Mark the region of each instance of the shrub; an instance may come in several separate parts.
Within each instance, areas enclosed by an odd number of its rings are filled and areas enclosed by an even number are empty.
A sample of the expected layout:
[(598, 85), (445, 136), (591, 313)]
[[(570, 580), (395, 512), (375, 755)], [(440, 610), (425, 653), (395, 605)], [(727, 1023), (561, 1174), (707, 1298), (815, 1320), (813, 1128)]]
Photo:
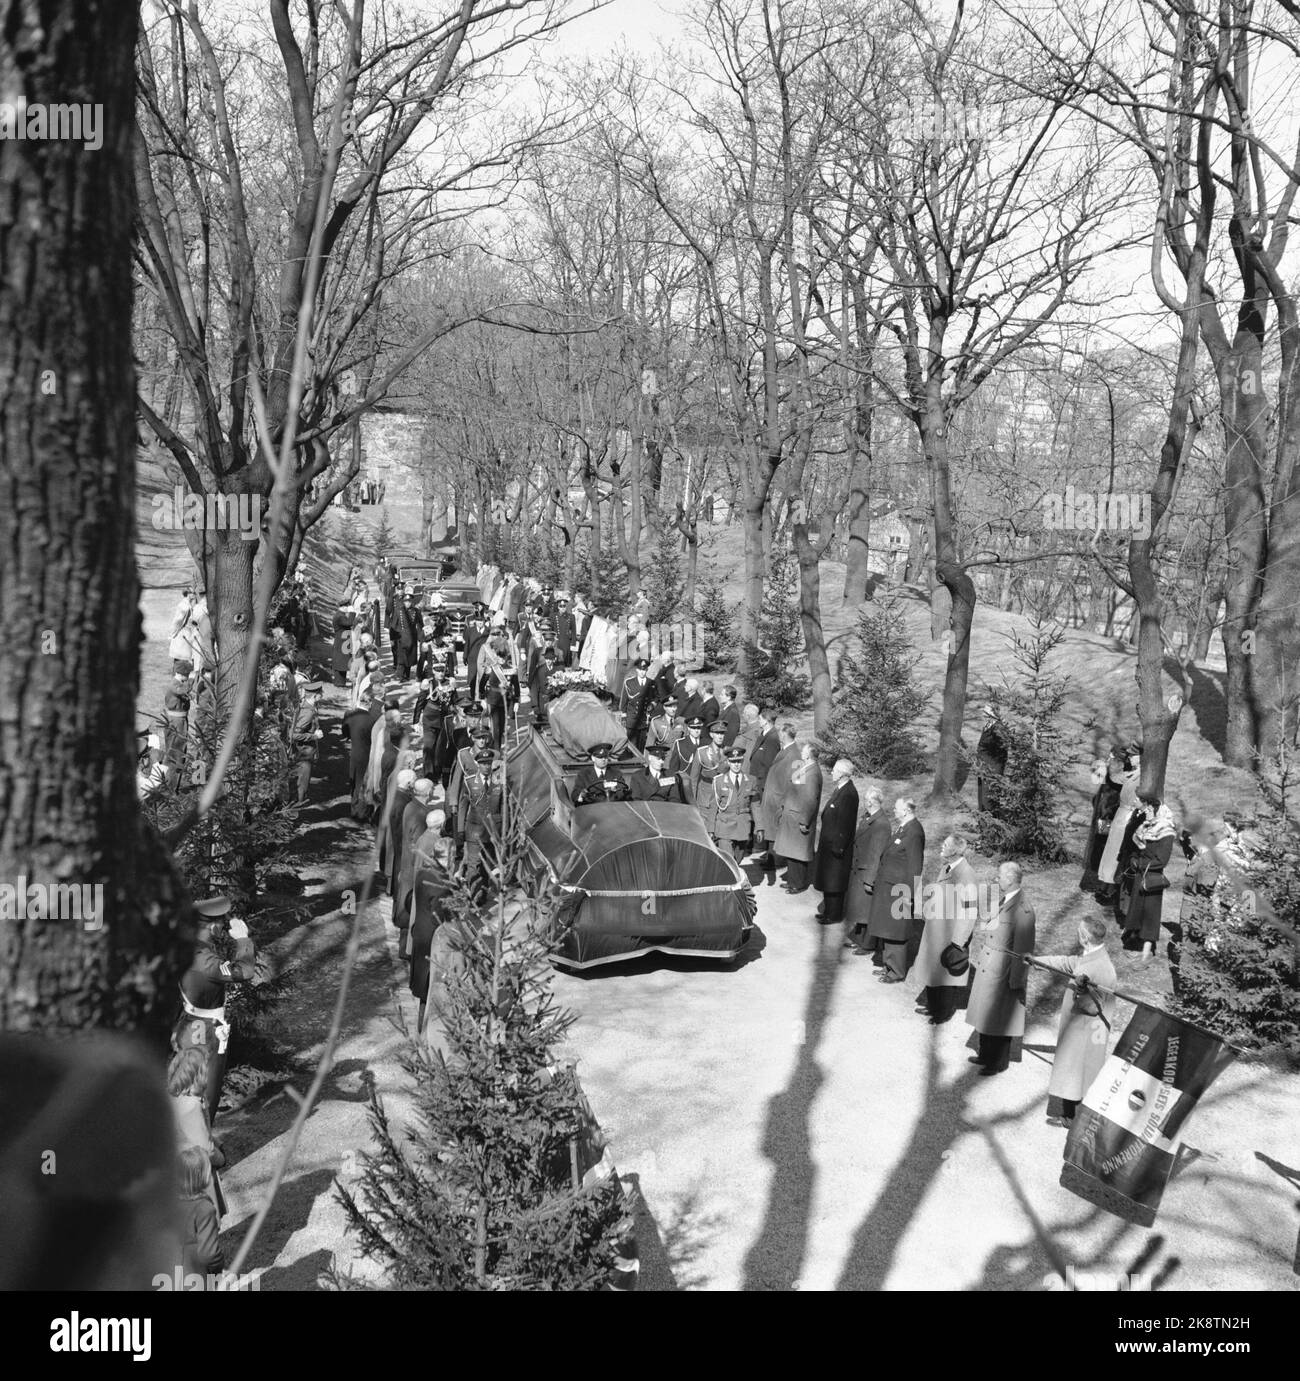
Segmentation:
[(929, 702), (929, 694), (916, 683), (916, 668), (921, 657), (910, 648), (900, 605), (892, 598), (881, 603), (864, 605), (858, 615), (856, 649), (842, 658), (825, 747), (828, 755), (850, 757), (861, 770), (895, 780), (910, 777), (924, 767), (924, 758), (913, 726)]
[(1047, 662), (1063, 636), (1060, 630), (1036, 624), (1027, 638), (1011, 632), (1012, 656), (1017, 666), (1017, 680), (988, 690), (988, 700), (998, 708), (1007, 752), (1006, 772), (989, 780), (989, 810), (977, 813), (977, 847), (986, 854), (1026, 856), (1045, 862), (1061, 862), (1068, 857), (1060, 814), (1067, 758), (1060, 716), (1069, 693), (1066, 679), (1047, 669)]
[(1293, 1063), (1300, 1063), (1300, 882), (1300, 835), (1286, 811), (1286, 780), (1281, 786), (1262, 784), (1260, 819), (1243, 837), (1251, 862), (1235, 879), (1221, 871), (1203, 894), (1192, 893), (1184, 899), (1182, 943), (1176, 947), (1176, 1005), (1182, 1013), (1217, 1032), (1234, 1044), (1252, 1050), (1281, 1049)]
[(668, 623), (678, 616), (685, 587), (681, 572), (680, 535), (676, 529), (664, 522), (655, 545), (654, 557), (643, 577), (643, 585), (650, 603), (649, 621), (653, 624)]
[(803, 654), (803, 642), (797, 603), (797, 575), (791, 557), (784, 555), (775, 559), (765, 589), (759, 624), (758, 644), (746, 646), (747, 673), (744, 678), (745, 698), (761, 706), (797, 709), (806, 707), (809, 698), (810, 682), (806, 674), (796, 669)]

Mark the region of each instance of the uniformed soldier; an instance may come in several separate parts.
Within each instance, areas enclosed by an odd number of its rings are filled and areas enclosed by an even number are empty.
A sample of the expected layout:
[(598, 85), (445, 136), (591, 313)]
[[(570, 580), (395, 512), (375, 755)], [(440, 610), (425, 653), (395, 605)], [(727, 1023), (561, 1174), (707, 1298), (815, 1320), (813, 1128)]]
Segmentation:
[(164, 708), (166, 724), (163, 762), (167, 775), (168, 784), (174, 788), (178, 783), (185, 761), (189, 735), (189, 717), (191, 705), (191, 682), (193, 667), (192, 662), (177, 660), (174, 664), (173, 681), (164, 698)]
[(640, 748), (645, 744), (647, 729), (647, 695), (649, 683), (646, 673), (649, 663), (645, 657), (638, 657), (633, 664), (631, 672), (625, 679), (619, 694), (618, 710), (623, 719), (624, 727), (630, 740)]
[(630, 774), (627, 780), (632, 799), (682, 803), (684, 799), (678, 778), (668, 775), (665, 770), (665, 750), (656, 746), (648, 746), (645, 753), (645, 763)]
[(603, 743), (592, 746), (590, 750), (591, 762), (578, 770), (573, 789), (573, 800), (576, 805), (587, 805), (612, 800), (630, 800), (631, 791), (621, 772), (611, 764), (612, 745)]
[(691, 778), (693, 788), (698, 795), (704, 782), (710, 782), (727, 771), (724, 742), (726, 727), (719, 719), (708, 725), (707, 738), (701, 744), (691, 764)]
[(687, 720), (685, 734), (673, 743), (667, 758), (666, 768), (667, 774), (681, 776), (688, 804), (694, 804), (692, 775), (695, 756), (703, 746), (701, 740), (702, 720), (697, 716)]
[(652, 748), (658, 749), (666, 757), (677, 737), (672, 716), (658, 700), (648, 702), (646, 716), (647, 727), (643, 751), (648, 753)]
[(319, 742), (324, 736), (319, 724), (318, 709), (322, 688), (321, 682), (313, 682), (305, 685), (302, 701), (294, 718), (291, 733), (291, 742), (294, 756), (296, 780), (296, 798), (299, 805), (305, 804), (313, 765), (317, 755)]
[(209, 1124), (215, 1121), (226, 1065), (230, 1029), (224, 1015), (227, 990), (231, 984), (253, 980), (257, 967), (257, 952), (243, 920), (230, 917), (231, 903), (228, 897), (214, 897), (195, 903), (199, 923), (192, 963), (180, 981), (183, 1014), (177, 1033), (177, 1046), (198, 1045), (205, 1047), (209, 1054), (206, 1099)]
[(495, 843), (500, 835), (502, 812), (502, 788), (496, 772), (496, 755), (486, 747), (474, 754), (474, 772), (464, 778), (456, 807), (456, 841), (458, 850), (469, 869), (478, 866), (486, 873), (495, 859)]
[(753, 777), (743, 772), (744, 749), (737, 744), (725, 750), (726, 771), (712, 778), (710, 793), (713, 803), (713, 810), (709, 825), (710, 832), (721, 849), (730, 849), (737, 861), (746, 856), (751, 826), (749, 803), (757, 793), (757, 784)]

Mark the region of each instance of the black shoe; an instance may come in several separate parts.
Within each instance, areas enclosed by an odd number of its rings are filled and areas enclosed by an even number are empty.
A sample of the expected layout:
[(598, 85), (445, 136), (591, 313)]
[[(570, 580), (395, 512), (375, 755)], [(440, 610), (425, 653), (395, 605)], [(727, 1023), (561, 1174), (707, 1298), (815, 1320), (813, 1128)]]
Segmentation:
[(871, 951), (873, 966), (878, 967), (884, 967), (884, 962), (878, 951)]
[(1005, 1067), (982, 1066), (979, 1072), (982, 1077), (989, 1077), (994, 1076), (1005, 1071)]
[(968, 1058), (968, 1063), (978, 1066), (982, 1069), (985, 1068), (985, 1062), (979, 1055), (973, 1055)]

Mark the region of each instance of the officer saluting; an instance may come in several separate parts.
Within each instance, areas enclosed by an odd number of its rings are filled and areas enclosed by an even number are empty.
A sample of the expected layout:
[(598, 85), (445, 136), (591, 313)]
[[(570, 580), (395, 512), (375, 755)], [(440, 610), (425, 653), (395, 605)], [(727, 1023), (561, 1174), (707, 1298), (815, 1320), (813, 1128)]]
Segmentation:
[(231, 984), (253, 980), (257, 967), (257, 953), (244, 921), (230, 917), (231, 905), (229, 897), (215, 897), (194, 903), (199, 922), (196, 943), (191, 965), (180, 981), (183, 1015), (178, 1031), (178, 1046), (203, 1045), (209, 1054), (206, 1098), (209, 1124), (215, 1121), (226, 1065), (230, 1028), (225, 1018), (226, 991)]

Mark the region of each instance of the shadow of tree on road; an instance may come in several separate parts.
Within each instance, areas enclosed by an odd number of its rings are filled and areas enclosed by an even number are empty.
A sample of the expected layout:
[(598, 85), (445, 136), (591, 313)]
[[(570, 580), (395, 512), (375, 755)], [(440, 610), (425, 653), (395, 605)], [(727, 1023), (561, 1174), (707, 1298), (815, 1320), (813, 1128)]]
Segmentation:
[(811, 1204), (816, 1172), (809, 1145), (811, 1110), (825, 1078), (815, 1056), (827, 1022), (844, 952), (839, 927), (824, 927), (820, 931), (795, 1067), (787, 1087), (769, 1101), (762, 1151), (774, 1167), (762, 1230), (746, 1254), (742, 1288), (757, 1290), (792, 1290), (802, 1271), (807, 1248)]

